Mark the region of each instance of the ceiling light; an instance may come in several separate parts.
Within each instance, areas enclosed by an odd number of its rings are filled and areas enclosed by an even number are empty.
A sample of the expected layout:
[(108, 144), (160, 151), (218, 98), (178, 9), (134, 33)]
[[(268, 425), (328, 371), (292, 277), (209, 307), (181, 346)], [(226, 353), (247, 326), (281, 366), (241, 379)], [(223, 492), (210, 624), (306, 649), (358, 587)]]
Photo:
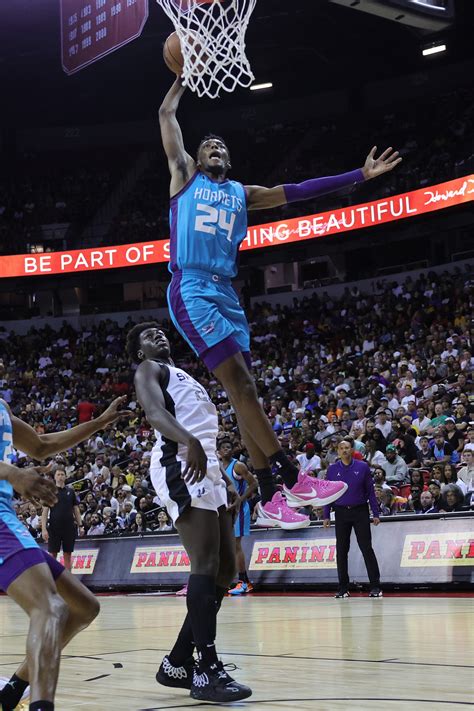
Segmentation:
[(267, 82), (265, 83), (255, 84), (249, 87), (251, 91), (255, 91), (272, 88), (273, 86), (272, 82)]
[(427, 47), (422, 50), (422, 54), (423, 56), (427, 56), (439, 53), (446, 51), (447, 47), (446, 44), (438, 44)]

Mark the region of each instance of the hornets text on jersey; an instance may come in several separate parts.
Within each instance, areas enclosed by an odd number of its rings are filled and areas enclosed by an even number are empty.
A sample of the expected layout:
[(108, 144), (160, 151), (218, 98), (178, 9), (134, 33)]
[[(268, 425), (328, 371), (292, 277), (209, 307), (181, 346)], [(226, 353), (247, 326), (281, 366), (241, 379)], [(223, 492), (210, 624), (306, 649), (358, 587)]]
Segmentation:
[(197, 170), (191, 179), (178, 194), (171, 199), (170, 208), (170, 271), (197, 269), (227, 277), (234, 277), (237, 273), (237, 256), (239, 247), (247, 233), (247, 214), (245, 188), (240, 182), (228, 180), (218, 183)]

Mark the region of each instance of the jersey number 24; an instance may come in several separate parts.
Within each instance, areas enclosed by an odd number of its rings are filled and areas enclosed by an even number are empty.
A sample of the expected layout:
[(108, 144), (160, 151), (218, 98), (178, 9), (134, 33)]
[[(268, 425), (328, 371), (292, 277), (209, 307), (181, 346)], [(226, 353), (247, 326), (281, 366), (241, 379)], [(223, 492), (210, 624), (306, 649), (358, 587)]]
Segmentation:
[(195, 227), (195, 231), (208, 233), (214, 235), (216, 234), (216, 224), (226, 233), (226, 238), (230, 243), (232, 240), (232, 233), (236, 217), (235, 213), (228, 212), (222, 208), (218, 209), (210, 205), (199, 203), (196, 208), (205, 214), (196, 215)]

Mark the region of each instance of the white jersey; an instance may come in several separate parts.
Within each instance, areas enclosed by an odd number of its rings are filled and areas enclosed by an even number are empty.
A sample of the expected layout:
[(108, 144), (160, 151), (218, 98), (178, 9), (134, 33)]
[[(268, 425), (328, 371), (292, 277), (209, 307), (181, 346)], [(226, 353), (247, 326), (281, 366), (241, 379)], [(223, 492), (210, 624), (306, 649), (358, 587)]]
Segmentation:
[[(162, 376), (160, 382), (163, 392), (166, 408), (184, 428), (199, 440), (207, 454), (211, 454), (215, 457), (218, 422), (217, 412), (204, 387), (188, 374), (179, 368), (160, 362), (162, 370)], [(162, 464), (166, 465), (171, 459), (186, 459), (186, 446), (164, 438), (161, 433), (155, 430), (156, 442), (153, 452), (161, 451)]]

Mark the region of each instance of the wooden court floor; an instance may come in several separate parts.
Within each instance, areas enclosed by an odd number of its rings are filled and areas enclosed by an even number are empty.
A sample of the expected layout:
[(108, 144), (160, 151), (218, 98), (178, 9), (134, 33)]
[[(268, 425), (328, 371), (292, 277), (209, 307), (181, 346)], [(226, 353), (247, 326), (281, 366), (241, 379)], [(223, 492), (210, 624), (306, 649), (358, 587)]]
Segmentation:
[[(474, 607), (472, 598), (408, 597), (388, 597), (376, 601), (359, 597), (338, 601), (330, 597), (256, 596), (225, 600), (219, 618), (218, 646), (224, 662), (235, 662), (240, 668), (234, 676), (251, 686), (254, 692), (252, 698), (231, 707), (257, 711), (310, 709), (316, 711), (364, 709), (381, 711), (428, 711), (458, 709), (474, 706)], [(56, 706), (59, 711), (100, 711), (111, 708), (115, 711), (146, 711), (210, 706), (226, 708), (192, 701), (185, 690), (173, 692), (157, 685), (155, 675), (159, 662), (174, 640), (185, 612), (185, 602), (182, 598), (147, 596), (101, 597), (102, 611), (94, 624), (69, 645), (63, 656)], [(26, 616), (3, 596), (0, 600), (0, 675), (9, 677), (22, 657), (25, 643)]]

